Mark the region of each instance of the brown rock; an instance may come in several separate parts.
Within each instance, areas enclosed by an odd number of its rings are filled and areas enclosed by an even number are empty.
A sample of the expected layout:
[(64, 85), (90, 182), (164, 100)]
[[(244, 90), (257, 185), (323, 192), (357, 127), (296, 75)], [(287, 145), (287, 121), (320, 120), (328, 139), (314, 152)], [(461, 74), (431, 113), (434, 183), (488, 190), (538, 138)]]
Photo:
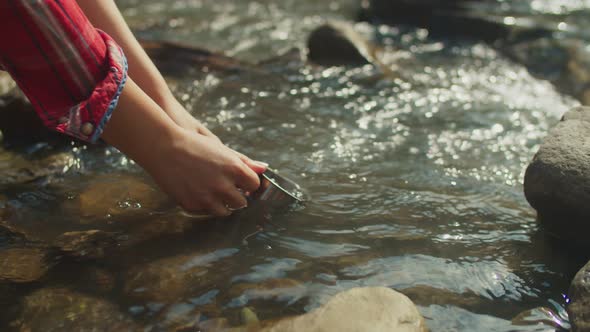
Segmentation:
[(231, 268), (222, 264), (214, 264), (225, 257), (233, 254), (235, 249), (223, 249), (218, 251), (175, 256), (156, 260), (147, 264), (143, 264), (133, 267), (126, 273), (124, 291), (127, 296), (142, 301), (154, 301), (164, 303), (171, 303), (183, 298), (206, 291), (209, 286), (228, 277), (227, 270)]
[(153, 211), (166, 201), (167, 197), (154, 186), (147, 184), (146, 181), (136, 176), (117, 174), (109, 174), (93, 177), (89, 182), (85, 190), (81, 193), (72, 201), (66, 203), (66, 208), (71, 209), (75, 208), (83, 217), (94, 218), (103, 218), (109, 216), (113, 217), (120, 216), (127, 216), (139, 214), (147, 214)]
[(50, 267), (46, 260), (46, 253), (40, 249), (32, 248), (13, 248), (9, 249), (0, 249), (0, 281), (7, 281), (21, 283), (32, 282), (38, 280), (43, 277)]
[(116, 233), (108, 232), (97, 230), (85, 231), (67, 232), (58, 237), (54, 242), (54, 246), (58, 247), (64, 254), (81, 259), (95, 259), (104, 257), (105, 252), (117, 245), (116, 237)]
[(100, 299), (80, 294), (64, 288), (46, 288), (33, 292), (22, 300), (22, 311), (18, 320), (14, 321), (11, 325), (16, 327), (21, 331), (41, 331), (45, 332), (60, 331), (140, 331), (139, 327), (113, 304)]

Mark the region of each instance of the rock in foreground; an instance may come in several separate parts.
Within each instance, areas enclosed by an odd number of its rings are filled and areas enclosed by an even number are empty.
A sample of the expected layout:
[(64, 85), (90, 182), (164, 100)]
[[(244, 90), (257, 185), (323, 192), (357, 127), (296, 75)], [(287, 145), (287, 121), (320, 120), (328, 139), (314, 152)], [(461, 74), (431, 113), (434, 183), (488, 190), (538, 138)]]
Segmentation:
[(374, 332), (396, 331), (400, 332), (409, 331), (427, 331), (424, 320), (414, 304), (404, 295), (385, 287), (371, 287), (369, 288), (354, 288), (336, 295), (321, 307), (311, 312), (298, 317), (281, 320), (276, 324), (261, 330), (267, 332), (285, 332), (306, 331), (310, 332), (329, 331), (351, 332), (353, 331)]
[(590, 107), (578, 107), (565, 114), (561, 122), (551, 130), (526, 171), (524, 182), (525, 195), (530, 204), (537, 210), (539, 220), (548, 232), (562, 240), (575, 245), (586, 247), (590, 244), (587, 240), (587, 235), (590, 230), (590, 178)]
[(117, 306), (103, 300), (74, 292), (64, 288), (49, 288), (38, 290), (24, 298), (22, 302), (23, 309), (20, 318), (12, 323), (12, 326), (17, 327), (19, 331), (42, 331), (46, 332), (53, 331), (133, 331), (140, 330), (134, 321), (121, 312)]
[(567, 309), (573, 332), (590, 331), (590, 261), (577, 273), (570, 287), (569, 294), (571, 302)]

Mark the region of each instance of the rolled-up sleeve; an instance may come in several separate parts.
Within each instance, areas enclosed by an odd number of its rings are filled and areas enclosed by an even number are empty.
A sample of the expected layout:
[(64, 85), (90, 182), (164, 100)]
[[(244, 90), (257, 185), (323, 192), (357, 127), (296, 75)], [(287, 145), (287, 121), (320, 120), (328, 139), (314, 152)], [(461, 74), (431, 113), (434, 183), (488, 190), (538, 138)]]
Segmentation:
[(31, 102), (39, 116), (47, 127), (85, 141), (94, 142), (99, 138), (117, 103), (127, 77), (127, 62), (123, 52), (114, 40), (105, 33), (93, 27), (74, 0), (0, 0), (0, 68), (7, 70)]

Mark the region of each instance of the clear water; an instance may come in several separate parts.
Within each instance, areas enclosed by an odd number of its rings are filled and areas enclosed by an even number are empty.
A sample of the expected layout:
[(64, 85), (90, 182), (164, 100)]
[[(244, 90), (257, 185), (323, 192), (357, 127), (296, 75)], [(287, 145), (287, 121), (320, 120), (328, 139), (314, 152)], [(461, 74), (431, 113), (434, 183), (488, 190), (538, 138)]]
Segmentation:
[[(239, 325), (239, 311), (250, 306), (261, 319), (273, 319), (309, 311), (337, 292), (356, 286), (387, 286), (405, 293), (415, 301), (433, 331), (475, 331), (554, 330), (547, 320), (568, 329), (565, 310), (567, 287), (580, 262), (543, 235), (522, 193), (523, 173), (547, 131), (576, 101), (559, 93), (550, 83), (532, 77), (524, 67), (509, 60), (489, 46), (479, 43), (432, 40), (424, 30), (361, 26), (368, 33), (378, 35), (385, 49), (384, 62), (397, 64), (401, 78), (384, 78), (373, 66), (322, 68), (280, 56), (292, 47), (304, 45), (307, 34), (327, 19), (352, 19), (357, 1), (153, 1), (119, 1), (129, 22), (142, 38), (174, 40), (214, 50), (251, 62), (277, 58), (255, 70), (230, 73), (192, 67), (184, 77), (169, 77), (171, 86), (187, 108), (232, 147), (263, 161), (299, 183), (313, 197), (307, 205), (269, 219), (254, 211), (225, 220), (190, 219), (171, 206), (134, 164), (116, 151), (106, 147), (31, 145), (17, 151), (32, 160), (63, 151), (71, 158), (59, 174), (32, 183), (5, 187), (0, 192), (0, 207), (8, 209), (7, 223), (42, 243), (51, 243), (63, 232), (94, 229), (116, 232), (117, 241), (103, 258), (81, 262), (57, 254), (48, 261), (52, 269), (36, 284), (0, 284), (7, 292), (1, 328), (20, 318), (25, 298), (40, 288), (67, 286), (75, 292), (113, 303), (117, 310), (100, 318), (106, 322), (128, 316), (138, 325), (164, 330), (191, 319), (227, 318), (231, 325)], [(501, 9), (556, 23), (571, 15), (581, 27), (588, 18), (588, 1), (559, 2), (546, 0), (523, 6), (518, 1), (506, 2)], [(512, 319), (526, 310), (547, 306), (549, 313), (522, 326)], [(99, 269), (109, 287), (94, 279), (80, 277)], [(7, 169), (14, 157), (3, 151), (0, 163)], [(115, 188), (133, 188), (130, 194)], [(0, 241), (5, 248), (17, 244)]]

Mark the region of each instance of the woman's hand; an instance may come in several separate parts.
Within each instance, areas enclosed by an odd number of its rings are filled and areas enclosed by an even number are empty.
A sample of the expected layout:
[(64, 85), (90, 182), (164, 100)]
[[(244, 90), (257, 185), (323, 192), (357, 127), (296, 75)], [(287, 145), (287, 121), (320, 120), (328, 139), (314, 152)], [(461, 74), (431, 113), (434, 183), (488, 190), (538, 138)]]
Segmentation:
[[(171, 142), (162, 142), (156, 147), (152, 158), (143, 165), (147, 172), (151, 174), (160, 187), (178, 202), (188, 212), (204, 212), (219, 216), (229, 215), (232, 210), (239, 209), (248, 205), (243, 193), (252, 192), (258, 188), (260, 183), (258, 175), (232, 150), (222, 144), (218, 139), (200, 134), (194, 131), (179, 130)], [(260, 169), (264, 165), (255, 165)]]
[(230, 210), (244, 207), (247, 203), (243, 193), (255, 191), (259, 185), (259, 178), (256, 172), (264, 172), (265, 165), (254, 162), (223, 145), (217, 138), (201, 134), (197, 131), (179, 126), (129, 78), (111, 118), (104, 128), (103, 139), (120, 150), (144, 168), (154, 179), (158, 185), (188, 212), (203, 212), (218, 216), (229, 215)]
[[(221, 140), (200, 122), (191, 115), (172, 95), (165, 104), (164, 102), (164, 109), (167, 115), (179, 126), (189, 131), (195, 132), (201, 135), (206, 136), (221, 143)], [(260, 161), (255, 161), (244, 155), (232, 149), (232, 151), (237, 154), (239, 158), (255, 172), (258, 174), (264, 173), (268, 164)]]

